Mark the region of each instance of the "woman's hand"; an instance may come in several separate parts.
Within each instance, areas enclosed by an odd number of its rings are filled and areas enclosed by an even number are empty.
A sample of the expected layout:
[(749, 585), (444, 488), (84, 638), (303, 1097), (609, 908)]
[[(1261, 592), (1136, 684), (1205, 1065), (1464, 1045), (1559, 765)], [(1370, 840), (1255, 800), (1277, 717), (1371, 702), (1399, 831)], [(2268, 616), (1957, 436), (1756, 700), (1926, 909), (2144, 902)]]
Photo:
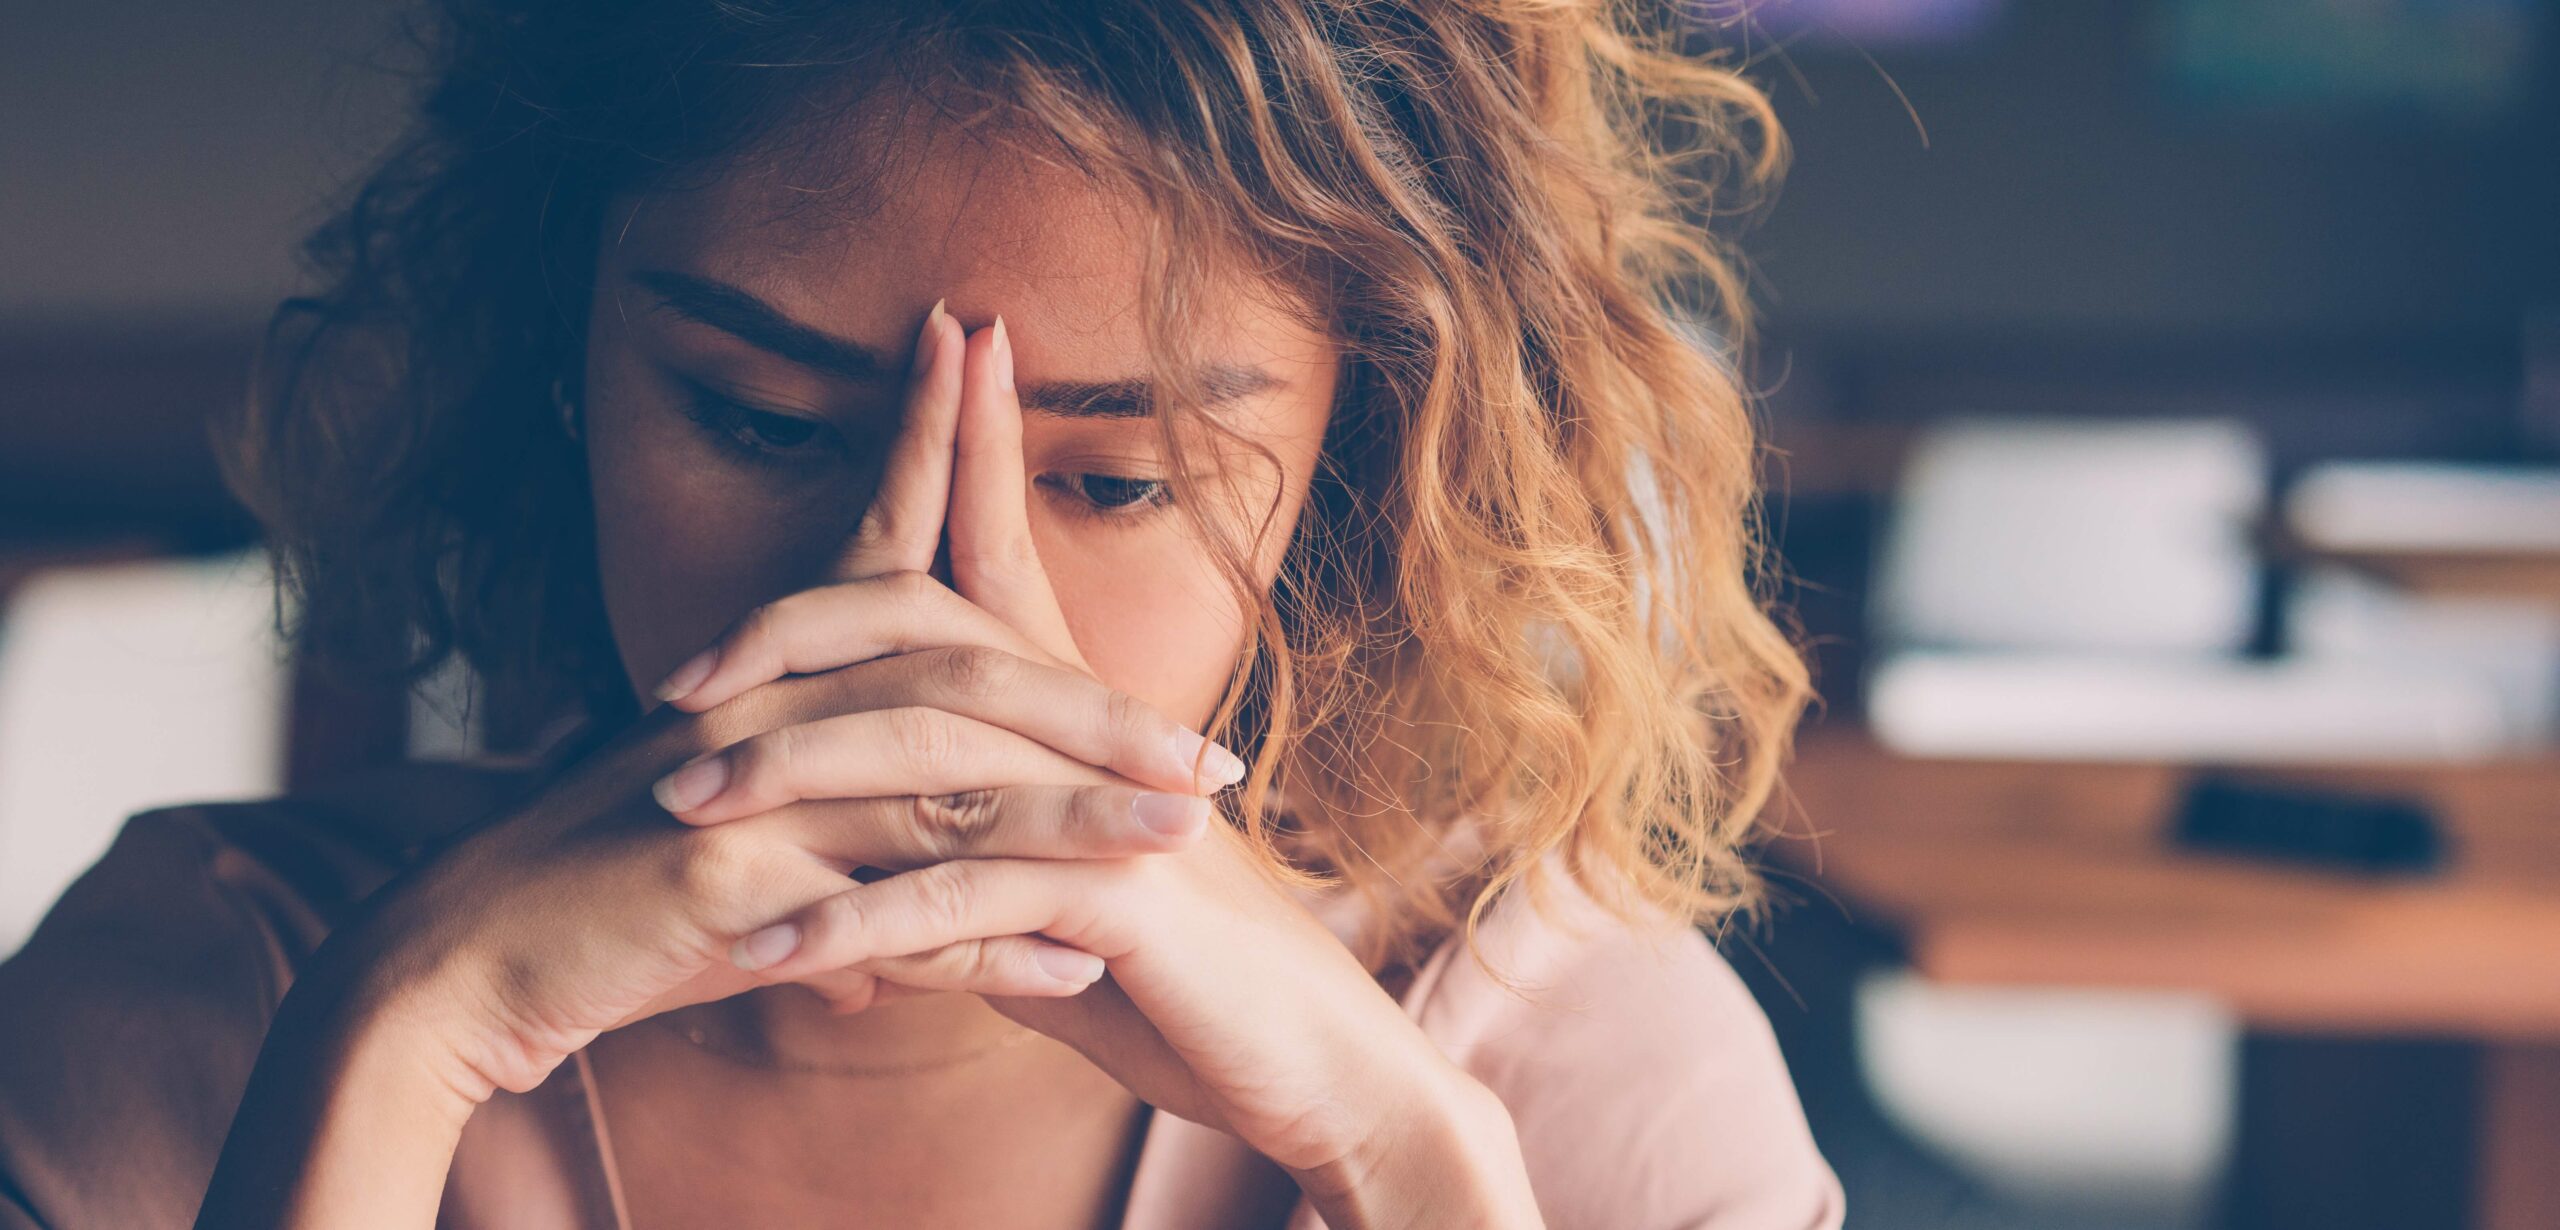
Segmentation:
[[(1411, 1219), (1427, 1209), (1445, 1225), (1534, 1224), (1536, 1214), (1506, 1111), (1495, 1097), (1447, 1059), (1321, 921), (1283, 887), (1227, 824), (1186, 850), (1149, 857), (1060, 859), (964, 850), (902, 874), (833, 894), (745, 938), (733, 959), (763, 981), (804, 980), (838, 968), (1005, 936), (1036, 935), (1104, 959), (1109, 976), (1081, 994), (1061, 997), (982, 991), (1008, 1017), (1071, 1044), (1148, 1102), (1182, 1117), (1230, 1131), (1295, 1174), (1338, 1226)], [(1055, 663), (1080, 663), (1029, 535), (1018, 407), (1001, 323), (968, 338), (948, 529), (954, 588), (977, 609), (998, 613)], [(677, 705), (712, 709), (772, 686), (782, 671), (834, 670), (872, 655), (853, 590), (807, 593), (720, 642)], [(749, 746), (724, 754), (723, 792), (675, 812), (709, 832), (765, 824), (775, 812), (865, 793), (856, 725), (818, 723), (766, 736), (791, 748), (787, 757)], [(986, 696), (1058, 683), (1023, 658), (983, 661), (993, 671), (970, 690)]]
[[(392, 884), (341, 947), (362, 949), (366, 991), (448, 1038), (454, 1083), (474, 1097), (528, 1088), (601, 1032), (674, 1007), (725, 998), (764, 983), (727, 959), (747, 931), (842, 891), (856, 867), (896, 870), (963, 856), (1123, 863), (1192, 844), (1209, 825), (1195, 766), (1228, 755), (1148, 707), (1055, 660), (1005, 623), (925, 575), (940, 531), (960, 385), (961, 329), (937, 308), (925, 328), (898, 453), (847, 562), (855, 580), (764, 605), (732, 629), (768, 673), (803, 672), (717, 705), (659, 709), (545, 788), (534, 799)], [(845, 1011), (859, 1010), (890, 986), (1033, 998), (1077, 993), (1102, 973), (1097, 957), (1036, 936), (991, 934), (837, 963), (800, 979)], [(661, 807), (695, 811), (725, 769), (729, 787), (709, 807), (762, 797), (752, 818), (713, 828), (674, 823)], [(802, 659), (795, 632), (815, 610), (825, 611), (831, 638), (824, 669)], [(724, 751), (674, 775), (667, 770), (711, 748)], [(763, 793), (787, 785), (799, 802)]]
[[(464, 1124), (497, 1088), (526, 1091), (602, 1031), (672, 1008), (726, 997), (765, 983), (725, 959), (743, 933), (843, 890), (852, 867), (895, 868), (966, 856), (1133, 860), (1196, 842), (1210, 809), (1192, 790), (1198, 765), (1218, 759), (1196, 733), (1052, 660), (1010, 627), (926, 575), (940, 531), (960, 383), (961, 330), (936, 306), (921, 338), (899, 457), (867, 515), (849, 561), (855, 581), (824, 592), (825, 608), (839, 619), (825, 674), (773, 681), (723, 705), (659, 709), (538, 791), (374, 892), (363, 915), (338, 926), (296, 977), (269, 1029), (200, 1211), (198, 1226), (427, 1226)], [(1102, 972), (1094, 955), (1019, 934), (990, 936), (835, 966), (802, 980), (849, 1011), (893, 985), (1031, 998), (1076, 994)], [(840, 758), (820, 778), (863, 798), (791, 803), (716, 829), (679, 824), (651, 801), (651, 784), (691, 756), (750, 742), (756, 780), (799, 780), (789, 730), (820, 731)], [(737, 630), (791, 628), (814, 599), (790, 598), (755, 611)], [(786, 637), (765, 637), (775, 670), (796, 670)], [(665, 783), (675, 802), (699, 777)]]

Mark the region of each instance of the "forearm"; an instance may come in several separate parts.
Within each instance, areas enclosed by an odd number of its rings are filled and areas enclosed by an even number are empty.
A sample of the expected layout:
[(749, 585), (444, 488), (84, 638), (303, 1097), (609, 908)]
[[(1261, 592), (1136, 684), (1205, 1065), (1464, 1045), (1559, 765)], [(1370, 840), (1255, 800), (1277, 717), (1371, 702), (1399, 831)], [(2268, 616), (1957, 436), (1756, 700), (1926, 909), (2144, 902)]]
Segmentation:
[(1293, 1174), (1326, 1224), (1339, 1230), (1435, 1230), (1442, 1227), (1476, 1230), (1533, 1230), (1544, 1225), (1529, 1183), (1512, 1119), (1499, 1100), (1471, 1078), (1455, 1071), (1406, 1094), (1379, 1116), (1371, 1145), (1320, 1171)]
[(197, 1219), (197, 1230), (231, 1230), (236, 1227), (432, 1227), (459, 1135), (478, 1101), (455, 1076), (426, 1020), (358, 987), (356, 976), (317, 960), (286, 997), (265, 1039)]

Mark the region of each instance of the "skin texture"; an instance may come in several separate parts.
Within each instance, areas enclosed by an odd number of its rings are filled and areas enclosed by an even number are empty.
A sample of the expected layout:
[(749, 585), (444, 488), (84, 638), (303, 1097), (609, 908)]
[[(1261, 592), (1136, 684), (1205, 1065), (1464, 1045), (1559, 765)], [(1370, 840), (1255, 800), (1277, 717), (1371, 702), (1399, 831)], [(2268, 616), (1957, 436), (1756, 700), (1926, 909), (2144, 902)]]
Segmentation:
[[(733, 175), (703, 190), (630, 201), (601, 262), (587, 375), (590, 460), (606, 606), (635, 689), (646, 696), (710, 641), (715, 674), (677, 702), (700, 713), (782, 673), (832, 668), (824, 603), (805, 602), (785, 653), (742, 646), (734, 621), (758, 603), (865, 574), (901, 549), (1045, 653), (1197, 730), (1209, 720), (1243, 644), (1245, 620), (1186, 519), (1142, 496), (1166, 471), (1154, 422), (1026, 412), (1051, 386), (1148, 378), (1139, 304), (1143, 232), (1136, 209), (1081, 179), (948, 132), (924, 144), (891, 200), (857, 220), (808, 221), (780, 175)], [(937, 1063), (1029, 1025), (1065, 1043), (859, 1091), (737, 1093), (738, 1074), (625, 1032), (598, 1049), (671, 1114), (717, 1107), (719, 1130), (659, 1137), (671, 1165), (624, 1171), (685, 1176), (662, 1200), (701, 1199), (703, 1137), (788, 1154), (837, 1125), (847, 1141), (875, 1140), (883, 1116), (907, 1124), (920, 1155), (811, 1168), (849, 1196), (923, 1185), (912, 1215), (951, 1215), (947, 1192), (973, 1186), (958, 1156), (1009, 1166), (1044, 1157), (1056, 1176), (1030, 1207), (977, 1211), (1013, 1219), (1107, 1208), (1133, 1092), (1160, 1106), (1232, 1130), (1353, 1197), (1331, 1142), (1356, 1130), (1296, 1122), (1310, 1104), (1393, 1139), (1410, 1113), (1413, 1158), (1477, 1147), (1451, 1119), (1501, 1120), (1456, 1078), (1448, 1095), (1375, 1071), (1359, 1083), (1414, 1094), (1365, 1108), (1332, 1093), (1378, 1055), (1435, 1080), (1437, 1056), (1322, 928), (1257, 875), (1221, 825), (1204, 850), (1111, 862), (953, 862), (968, 878), (981, 932), (1033, 931), (1108, 958), (1117, 978), (1071, 1000), (904, 993), (849, 1016), (790, 981), (676, 1013), (793, 1063)], [(1252, 539), (1257, 578), (1267, 586), (1305, 496), (1335, 392), (1339, 355), (1332, 341), (1277, 307), (1268, 287), (1247, 287), (1202, 327), (1201, 353), (1260, 387), (1214, 410), (1266, 453), (1190, 454), (1227, 529)], [(964, 386), (947, 462), (900, 411), (907, 350), (959, 341), (913, 323), (937, 302), (971, 332), (961, 345)], [(962, 939), (969, 931), (922, 923), (895, 940), (814, 909), (775, 941), (799, 950), (761, 975), (786, 980), (852, 959)], [(1293, 1016), (1209, 975), (1240, 930), (1278, 957), (1256, 972), (1294, 997), (1334, 987), (1344, 1007), (1318, 1039), (1260, 1037), (1252, 1025)], [(853, 789), (808, 762), (863, 754), (849, 741), (800, 755), (793, 776), (729, 765), (727, 794), (677, 815), (693, 824), (726, 823), (791, 800)], [(801, 327), (886, 359), (878, 380), (827, 372), (739, 336), (734, 289)], [(685, 412), (697, 390), (800, 422), (722, 421), (782, 464), (738, 457)], [(947, 484), (948, 519), (905, 513), (888, 557), (877, 540), (884, 489), (904, 486), (921, 509)], [(1517, 1212), (1530, 1207), (1501, 1121), (1485, 1187)], [(1294, 1067), (1303, 1075), (1259, 1102), (1233, 1094)], [(1200, 940), (1186, 947), (1141, 932), (1150, 923)]]
[[(632, 199), (598, 270), (586, 378), (586, 426), (603, 592), (632, 685), (642, 695), (759, 602), (859, 573), (847, 549), (882, 484), (919, 316), (939, 299), (962, 324), (982, 327), (1004, 312), (1018, 383), (1105, 382), (1148, 374), (1137, 309), (1137, 228), (1123, 201), (974, 141), (936, 141), (890, 207), (859, 224), (813, 229), (775, 216), (795, 204), (774, 177), (728, 177), (703, 192)], [(637, 1103), (716, 1109), (720, 1130), (655, 1138), (643, 1127), (625, 1133), (625, 1146), (697, 1154), (673, 1172), (625, 1164), (625, 1174), (682, 1174), (698, 1185), (705, 1139), (771, 1158), (830, 1156), (826, 1184), (790, 1184), (814, 1197), (881, 1191), (894, 1170), (966, 1183), (946, 1159), (969, 1155), (1011, 1165), (1050, 1152), (1049, 1214), (1104, 1207), (1133, 1098), (1065, 1047), (1028, 1048), (907, 1081), (802, 1081), (741, 1080), (658, 1036), (631, 1032), (598, 1049), (619, 1063), (637, 1126), (667, 1121)], [(1143, 503), (1129, 516), (1091, 506), (1091, 475), (1156, 480), (1166, 473), (1155, 423), (1033, 414), (1021, 419), (1021, 504), (1075, 662), (1193, 729), (1208, 721), (1242, 641), (1244, 618), (1184, 517)], [(847, 1015), (786, 984), (688, 1011), (784, 1062), (938, 1064), (1020, 1031), (972, 994), (926, 994)], [(1207, 352), (1266, 373), (1273, 387), (1220, 410), (1282, 462), (1286, 472), (1231, 466), (1242, 498), (1276, 503), (1283, 531), (1302, 499), (1335, 391), (1332, 343), (1270, 307), (1245, 302)], [(792, 321), (882, 356), (881, 380), (815, 371), (691, 315), (662, 292), (668, 272), (744, 290)], [(730, 433), (777, 453), (780, 465), (737, 457), (685, 411), (695, 389), (815, 426), (730, 423)], [(828, 1151), (821, 1140), (876, 1140), (883, 1116), (917, 1126), (900, 1151)], [(988, 1137), (988, 1121), (1033, 1128), (1018, 1151)], [(969, 1152), (932, 1149), (937, 1138), (978, 1137)], [(1261, 565), (1274, 570), (1283, 533), (1271, 533)], [(841, 1158), (868, 1153), (882, 1165), (847, 1169)], [(997, 1211), (1021, 1225), (1038, 1207)], [(1102, 488), (1121, 501), (1134, 483)], [(1004, 1098), (1015, 1115), (987, 1115)]]
[[(1231, 1133), (1287, 1170), (1333, 1226), (1534, 1226), (1538, 1216), (1507, 1110), (1433, 1045), (1373, 977), (1204, 801), (1244, 767), (1197, 734), (1223, 689), (1246, 626), (1183, 517), (1109, 515), (1162, 470), (1153, 423), (1052, 413), (1062, 384), (1146, 379), (1136, 318), (1141, 230), (1108, 194), (949, 134), (922, 144), (898, 191), (856, 219), (786, 209), (789, 183), (743, 173), (698, 191), (628, 200), (601, 256), (583, 416), (608, 616), (636, 691), (665, 701), (537, 793), (376, 895), (363, 919), (334, 931), (278, 1009), (199, 1225), (427, 1225), (463, 1123), (498, 1089), (525, 1091), (582, 1048), (595, 1064), (634, 1218), (642, 1224), (1110, 1224), (1140, 1101)], [(1274, 465), (1185, 453), (1211, 507), (1261, 529), (1253, 557), (1267, 585), (1316, 461), (1339, 355), (1247, 283), (1224, 312), (1194, 322), (1236, 397), (1218, 407)], [(697, 386), (735, 404), (702, 422), (687, 413)], [(725, 1040), (698, 1048), (664, 1024)]]
[[(591, 315), (585, 414), (602, 594), (635, 693), (643, 695), (755, 605), (848, 576), (847, 557), (899, 426), (905, 370), (921, 319), (936, 302), (971, 329), (1005, 316), (1020, 387), (1147, 376), (1139, 306), (1142, 227), (1134, 208), (1076, 177), (960, 134), (928, 130), (899, 164), (894, 197), (852, 221), (807, 212), (787, 173), (734, 174), (698, 191), (628, 200), (609, 218)], [(1243, 643), (1244, 618), (1183, 518), (1168, 508), (1148, 517), (1097, 518), (1076, 476), (1160, 477), (1165, 471), (1154, 423), (1029, 413), (1020, 426), (1028, 530), (1075, 652), (1095, 677), (1197, 730), (1209, 719)], [(1277, 511), (1257, 560), (1267, 584), (1303, 500), (1335, 392), (1338, 350), (1325, 338), (1255, 295), (1236, 298), (1232, 319), (1210, 323), (1204, 352), (1271, 376), (1273, 388), (1223, 405), (1219, 413), (1280, 460), (1281, 473), (1245, 455), (1220, 468), (1237, 505)], [(892, 1029), (958, 1052), (1002, 1028), (976, 999), (956, 996), (850, 1025), (804, 997), (771, 995), (727, 1008), (784, 1054), (820, 1063), (849, 1054), (912, 1053)], [(863, 382), (818, 372), (688, 316), (637, 276), (671, 272), (740, 289), (801, 326), (856, 343), (886, 361), (879, 378)], [(800, 415), (818, 430), (738, 427), (730, 434), (767, 442), (808, 437), (788, 464), (770, 467), (726, 453), (685, 411), (689, 383), (759, 410)]]

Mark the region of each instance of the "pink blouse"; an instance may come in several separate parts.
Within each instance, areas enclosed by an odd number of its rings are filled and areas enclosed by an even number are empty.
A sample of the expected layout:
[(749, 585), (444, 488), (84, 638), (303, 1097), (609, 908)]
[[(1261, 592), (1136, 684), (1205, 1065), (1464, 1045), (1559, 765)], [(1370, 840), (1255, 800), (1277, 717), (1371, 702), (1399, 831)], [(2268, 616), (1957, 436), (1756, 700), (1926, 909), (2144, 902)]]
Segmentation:
[[(522, 763), (411, 763), (283, 798), (164, 807), (129, 817), (110, 850), (67, 891), (22, 950), (0, 966), (0, 1230), (144, 1230), (191, 1225), (269, 1021), (299, 965), (343, 914), (431, 841), (535, 784)], [(1515, 901), (1492, 910), (1478, 939), (1498, 968), (1532, 988), (1525, 999), (1492, 980), (1455, 940), (1436, 951), (1400, 998), (1422, 1030), (1508, 1104), (1547, 1223), (1559, 1230), (1818, 1230), (1841, 1225), (1843, 1193), (1813, 1142), (1764, 1016), (1733, 972), (1697, 930), (1669, 924), (1649, 934), (1607, 920), (1586, 896), (1557, 893), (1566, 917), (1595, 923), (1558, 929)], [(500, 1092), (465, 1125), (437, 1223), (453, 1230), (629, 1230), (607, 1130), (609, 1100), (582, 1051), (529, 1093)], [(1268, 1225), (1304, 1230), (1322, 1226), (1279, 1169), (1227, 1135), (1160, 1112), (1148, 1112), (1122, 1230)], [(1345, 913), (1314, 902), (1339, 928)]]

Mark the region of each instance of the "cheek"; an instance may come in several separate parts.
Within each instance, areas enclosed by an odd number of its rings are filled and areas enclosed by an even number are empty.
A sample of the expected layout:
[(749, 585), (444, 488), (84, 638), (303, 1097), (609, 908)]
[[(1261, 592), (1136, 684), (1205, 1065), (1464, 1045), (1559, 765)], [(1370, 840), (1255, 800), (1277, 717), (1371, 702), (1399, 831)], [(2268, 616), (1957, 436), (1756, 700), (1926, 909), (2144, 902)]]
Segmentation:
[(788, 591), (803, 554), (799, 530), (821, 538), (842, 510), (785, 506), (704, 456), (679, 416), (643, 408), (635, 399), (591, 399), (589, 438), (599, 583), (609, 621), (627, 672), (647, 705), (645, 690), (758, 602)]
[(1243, 647), (1246, 617), (1228, 583), (1203, 551), (1169, 533), (1137, 534), (1156, 546), (1097, 550), (1086, 544), (1042, 544), (1043, 559), (1060, 561), (1049, 567), (1052, 585), (1078, 647), (1100, 680), (1151, 704), (1175, 720), (1197, 727), (1209, 720), (1227, 684), (1231, 667)]
[[(1246, 644), (1251, 611), (1179, 509), (1134, 529), (1091, 528), (1056, 514), (1043, 514), (1035, 501), (1034, 540), (1077, 648), (1101, 680), (1198, 729), (1213, 715)], [(1277, 470), (1234, 461), (1231, 477), (1207, 515), (1228, 534), (1253, 539), (1251, 569), (1257, 590), (1267, 593), (1303, 509), (1316, 442), (1284, 441)]]

